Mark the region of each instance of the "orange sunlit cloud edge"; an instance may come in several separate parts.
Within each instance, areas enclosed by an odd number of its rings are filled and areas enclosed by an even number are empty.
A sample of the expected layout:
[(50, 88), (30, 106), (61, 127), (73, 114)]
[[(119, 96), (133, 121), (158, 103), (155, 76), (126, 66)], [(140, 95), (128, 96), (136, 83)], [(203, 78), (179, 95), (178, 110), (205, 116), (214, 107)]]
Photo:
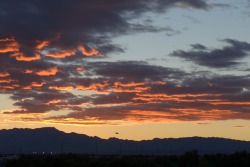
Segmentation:
[[(30, 46), (24, 46), (14, 38), (10, 38), (0, 39), (0, 53), (3, 54), (9, 54), (10, 57), (14, 57), (18, 61), (36, 61), (41, 59), (41, 55), (43, 55), (47, 57), (59, 59), (63, 59), (74, 55), (77, 54), (77, 49), (67, 50), (62, 50), (62, 48), (55, 48), (58, 47), (54, 44), (56, 44), (57, 40), (51, 41), (36, 41)], [(81, 55), (83, 55), (88, 57), (98, 55), (96, 56), (104, 57), (104, 55), (102, 54), (97, 50), (93, 48), (89, 48), (88, 46), (80, 44), (80, 45), (75, 47), (83, 54)], [(31, 54), (29, 55), (25, 55), (21, 50), (25, 49), (23, 48), (30, 50)], [(50, 43), (53, 43), (54, 45), (50, 46)], [(59, 51), (52, 51), (50, 50), (55, 50), (55, 49)], [(44, 50), (47, 54), (43, 54)]]

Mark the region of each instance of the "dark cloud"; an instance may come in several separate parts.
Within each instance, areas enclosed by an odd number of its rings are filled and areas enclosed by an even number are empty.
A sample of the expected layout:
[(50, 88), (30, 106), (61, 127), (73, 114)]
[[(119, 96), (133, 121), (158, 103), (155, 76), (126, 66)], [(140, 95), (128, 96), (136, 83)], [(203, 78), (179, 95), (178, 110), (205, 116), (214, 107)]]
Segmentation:
[(132, 102), (132, 99), (137, 96), (136, 95), (135, 93), (130, 93), (132, 92), (128, 93), (126, 92), (118, 93), (113, 92), (107, 95), (99, 95), (92, 99), (93, 103), (93, 104), (98, 105), (105, 104), (109, 105), (110, 104), (119, 104), (128, 103)]
[(164, 67), (160, 66), (150, 65), (145, 62), (141, 61), (123, 61), (119, 62), (99, 62), (89, 63), (87, 67), (89, 66), (89, 70), (90, 68), (96, 76), (97, 75), (108, 77), (116, 77), (117, 79), (122, 78), (130, 78), (133, 80), (143, 81), (150, 80), (161, 80), (166, 78), (171, 79), (180, 79), (185, 75), (183, 74), (188, 75), (186, 73), (180, 70), (171, 68)]
[(75, 96), (73, 94), (66, 92), (50, 91), (45, 92), (39, 91), (35, 91), (29, 90), (31, 91), (23, 91), (14, 93), (11, 97), (11, 99), (17, 101), (17, 102), (13, 104), (21, 109), (15, 110), (12, 112), (5, 112), (14, 114), (19, 113), (19, 114), (36, 113), (43, 113), (48, 112), (54, 110), (54, 111), (67, 108), (67, 105), (64, 103), (72, 103), (72, 105), (76, 104), (76, 102), (72, 102), (72, 100)]
[(38, 41), (49, 41), (50, 45), (47, 49), (51, 48), (70, 49), (75, 48), (80, 43), (101, 48), (108, 43), (111, 45), (111, 40), (113, 36), (137, 32), (150, 32), (169, 31), (169, 28), (158, 28), (151, 25), (136, 24), (130, 23), (130, 20), (138, 18), (142, 14), (149, 11), (154, 12), (164, 11), (170, 7), (176, 7), (176, 4), (182, 4), (186, 6), (201, 9), (207, 9), (212, 6), (203, 0), (190, 0), (186, 1), (180, 0), (126, 0), (105, 0), (101, 1), (95, 0), (91, 1), (85, 0), (77, 0), (73, 2), (65, 0), (56, 0), (52, 1), (46, 0), (40, 1), (26, 0), (22, 1), (14, 0), (8, 1), (0, 1), (0, 26), (1, 38), (14, 38), (20, 46), (20, 52), (24, 53), (28, 58), (34, 55), (36, 46)]
[(224, 47), (220, 49), (209, 49), (204, 46), (200, 44), (196, 44), (192, 45), (191, 44), (192, 48), (190, 51), (178, 50), (175, 51), (170, 55), (182, 58), (186, 60), (191, 61), (200, 65), (215, 68), (226, 68), (231, 67), (242, 64), (241, 60), (246, 57), (249, 56), (250, 48), (250, 43), (235, 40), (231, 39), (226, 39), (222, 41), (230, 45)]
[(192, 44), (191, 47), (195, 50), (206, 50), (207, 49), (204, 45), (198, 44)]

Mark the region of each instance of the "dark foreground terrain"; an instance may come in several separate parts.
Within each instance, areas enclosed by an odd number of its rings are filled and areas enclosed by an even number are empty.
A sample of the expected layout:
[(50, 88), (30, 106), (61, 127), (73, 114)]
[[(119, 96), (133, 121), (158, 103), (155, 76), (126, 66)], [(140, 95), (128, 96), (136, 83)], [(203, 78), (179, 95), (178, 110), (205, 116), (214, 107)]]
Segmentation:
[(16, 159), (7, 160), (5, 164), (6, 167), (250, 167), (250, 153), (244, 152), (239, 152), (232, 154), (213, 154), (199, 155), (196, 150), (184, 153), (183, 155), (154, 156), (106, 156), (108, 155), (102, 156), (72, 154), (50, 155), (21, 155), (20, 158)]

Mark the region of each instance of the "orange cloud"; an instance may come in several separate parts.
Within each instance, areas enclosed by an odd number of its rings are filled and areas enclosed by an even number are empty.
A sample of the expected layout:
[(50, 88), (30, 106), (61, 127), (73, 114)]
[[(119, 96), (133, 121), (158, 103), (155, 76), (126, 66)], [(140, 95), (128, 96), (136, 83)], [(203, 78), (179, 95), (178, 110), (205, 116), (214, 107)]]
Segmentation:
[[(10, 56), (14, 57), (19, 61), (31, 61), (40, 60), (41, 58), (40, 54), (41, 50), (42, 49), (50, 44), (50, 41), (46, 40), (47, 41), (36, 41), (37, 44), (35, 48), (36, 49), (34, 55), (32, 56), (28, 56), (21, 52), (20, 51), (20, 46), (18, 42), (13, 38), (7, 38), (3, 39), (0, 39), (0, 53), (4, 53), (13, 52)], [(45, 56), (55, 58), (61, 59), (75, 55), (77, 51), (78, 50), (75, 49), (71, 50), (66, 50), (55, 52), (45, 54)], [(78, 48), (79, 51), (81, 51), (83, 55), (88, 56), (94, 56), (96, 55), (102, 57), (104, 56), (97, 50), (93, 48), (90, 48), (84, 45), (79, 45)]]
[(156, 81), (152, 83), (155, 85), (167, 85), (167, 83), (163, 81)]
[(2, 86), (1, 89), (8, 90), (13, 90), (20, 87), (21, 86), (17, 84), (14, 84), (10, 85)]
[(11, 54), (11, 56), (16, 58), (16, 60), (21, 61), (31, 61), (40, 60), (41, 58), (42, 57), (38, 54), (34, 54), (33, 56), (27, 56), (20, 52), (16, 52), (16, 53)]
[(7, 72), (0, 72), (0, 77), (7, 77), (11, 75)]
[(234, 101), (236, 102), (228, 101), (214, 101), (216, 102), (212, 102), (211, 104), (218, 105), (250, 105), (250, 102), (240, 102)]
[(51, 67), (53, 68), (49, 68), (45, 70), (42, 70), (34, 73), (40, 76), (51, 76), (56, 75), (58, 71), (59, 71), (57, 67)]
[(108, 81), (105, 80), (105, 81), (99, 83), (95, 83), (88, 86), (82, 85), (77, 85), (76, 88), (78, 90), (88, 90), (100, 92), (107, 92), (107, 89), (105, 89), (109, 86)]
[(90, 86), (92, 89), (93, 90), (100, 90), (105, 91), (106, 89), (105, 88), (109, 86), (108, 81), (104, 80), (106, 81), (104, 81), (100, 83), (93, 84)]
[(77, 85), (76, 88), (78, 90), (92, 90), (91, 86)]
[(133, 100), (138, 100), (150, 102), (157, 101), (165, 101), (167, 100), (180, 101), (180, 98), (178, 97), (173, 96), (165, 94), (137, 94), (137, 97), (134, 97)]
[(29, 90), (33, 88), (30, 86), (26, 86), (21, 89), (25, 90)]
[(134, 87), (130, 89), (122, 88), (115, 88), (111, 90), (114, 92), (116, 92), (120, 93), (124, 92), (129, 93), (140, 93), (148, 90), (152, 87), (146, 86), (148, 87)]
[(33, 88), (40, 88), (46, 83), (44, 82), (38, 83), (36, 82), (32, 82), (30, 85), (23, 87), (23, 89), (28, 90), (29, 90)]
[(61, 59), (75, 55), (76, 51), (74, 50), (64, 50), (66, 51), (62, 51), (50, 53), (45, 54), (45, 56), (55, 58)]
[(133, 92), (138, 93), (143, 92), (150, 89), (150, 86), (146, 86), (147, 83), (143, 82), (137, 82), (139, 83), (133, 82), (127, 83), (115, 82), (114, 85), (114, 87), (112, 91), (117, 92), (125, 92), (130, 93), (128, 92), (132, 93)]
[(0, 53), (4, 53), (13, 52), (19, 51), (19, 47), (20, 47), (16, 40), (13, 38), (7, 38), (3, 39), (0, 39)]
[(77, 67), (76, 70), (79, 71), (86, 71), (86, 69), (81, 67)]
[(13, 52), (10, 56), (14, 57), (19, 61), (31, 61), (40, 60), (41, 58), (40, 54), (40, 50), (44, 47), (48, 46), (49, 45), (49, 41), (45, 41), (39, 42), (38, 43), (36, 47), (36, 50), (33, 56), (28, 56), (21, 52), (20, 51), (20, 46), (18, 42), (13, 38), (6, 38), (4, 39), (0, 39), (0, 53), (4, 53)]
[(127, 83), (115, 82), (114, 85), (116, 87), (129, 87), (142, 86), (147, 84), (144, 82), (137, 82), (139, 83), (133, 82)]
[(37, 50), (40, 50), (45, 47), (49, 45), (50, 42), (48, 41), (41, 41), (43, 42), (38, 42), (38, 45), (36, 47)]
[(39, 83), (35, 82), (32, 82), (31, 85), (33, 87), (41, 87), (46, 83), (44, 82)]
[(191, 108), (188, 108), (184, 109), (170, 109), (174, 112), (178, 113), (178, 117), (183, 120), (185, 121), (192, 120), (207, 120), (211, 121), (212, 120), (221, 120), (236, 119), (240, 119), (245, 118), (243, 119), (248, 119), (250, 118), (250, 114), (248, 112), (247, 114), (243, 113), (235, 112), (230, 110), (226, 110), (214, 109), (206, 110)]
[[(138, 92), (137, 97), (134, 97), (133, 100), (139, 100), (147, 102), (162, 101), (169, 101), (186, 102), (205, 102), (213, 104), (213, 103), (218, 102), (218, 101), (217, 97), (221, 95), (219, 94), (184, 94), (177, 95), (159, 94), (139, 94)], [(209, 96), (213, 98), (214, 99), (201, 99), (202, 97), (206, 97)]]
[(49, 89), (60, 90), (72, 90), (75, 88), (72, 86), (49, 86)]
[(10, 83), (16, 80), (8, 79), (0, 79), (0, 83)]
[(53, 100), (52, 100), (45, 104), (49, 105), (52, 104), (57, 104), (63, 101), (59, 99), (55, 99)]
[(32, 74), (34, 72), (31, 70), (25, 70), (24, 73), (28, 74)]
[[(13, 52), (10, 56), (14, 57), (17, 59), (15, 60), (22, 61), (32, 61), (41, 59), (40, 55), (37, 53), (36, 53), (32, 56), (28, 56), (23, 54), (19, 49), (20, 49), (20, 46), (17, 41), (13, 38), (6, 38), (4, 39), (0, 39), (0, 53), (4, 53)], [(41, 48), (43, 44), (44, 45), (46, 44), (44, 43), (41, 45), (39, 45), (38, 48)]]
[(97, 50), (93, 48), (87, 48), (87, 47), (83, 45), (79, 45), (78, 49), (82, 52), (83, 55), (88, 56), (92, 56), (97, 55), (101, 57), (103, 57), (103, 55)]

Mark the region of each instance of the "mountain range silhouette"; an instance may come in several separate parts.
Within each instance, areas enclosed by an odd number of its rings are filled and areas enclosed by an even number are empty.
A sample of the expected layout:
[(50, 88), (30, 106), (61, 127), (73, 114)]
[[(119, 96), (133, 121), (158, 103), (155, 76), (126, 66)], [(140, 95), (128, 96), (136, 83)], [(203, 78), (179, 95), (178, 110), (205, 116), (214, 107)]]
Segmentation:
[(197, 150), (199, 154), (204, 154), (225, 153), (230, 154), (239, 151), (245, 151), (250, 152), (250, 141), (243, 141), (221, 138), (213, 138), (215, 137), (208, 138), (198, 137), (176, 138), (158, 139), (137, 141), (129, 140), (123, 140), (115, 138), (103, 139), (96, 137), (90, 137), (86, 135), (74, 133), (67, 133), (60, 131), (55, 128), (47, 127), (49, 128), (27, 129), (20, 129), (0, 130), (0, 154), (63, 154), (70, 153), (85, 154), (108, 155), (167, 155), (174, 154), (179, 155), (188, 151)]

